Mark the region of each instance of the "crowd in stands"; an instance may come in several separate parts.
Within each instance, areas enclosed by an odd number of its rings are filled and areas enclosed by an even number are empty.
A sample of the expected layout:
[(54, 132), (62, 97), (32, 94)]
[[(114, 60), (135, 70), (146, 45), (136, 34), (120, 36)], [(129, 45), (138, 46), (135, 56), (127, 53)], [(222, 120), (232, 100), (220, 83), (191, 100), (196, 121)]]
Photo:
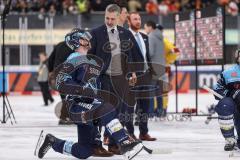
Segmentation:
[[(194, 9), (198, 9), (206, 7), (214, 3), (218, 3), (219, 4), (224, 5), (231, 9), (239, 8), (240, 0), (181, 0), (12, 0), (12, 11), (18, 13), (28, 13), (37, 12), (41, 14), (47, 13), (53, 16), (57, 14), (63, 15), (70, 14), (88, 13), (92, 11), (104, 11), (107, 5), (114, 3), (127, 7), (130, 12), (139, 11), (145, 11), (150, 14), (162, 15), (166, 15), (170, 13), (175, 13), (180, 11), (184, 11)], [(0, 0), (0, 8), (3, 8), (3, 0)], [(229, 7), (230, 3), (231, 7)]]

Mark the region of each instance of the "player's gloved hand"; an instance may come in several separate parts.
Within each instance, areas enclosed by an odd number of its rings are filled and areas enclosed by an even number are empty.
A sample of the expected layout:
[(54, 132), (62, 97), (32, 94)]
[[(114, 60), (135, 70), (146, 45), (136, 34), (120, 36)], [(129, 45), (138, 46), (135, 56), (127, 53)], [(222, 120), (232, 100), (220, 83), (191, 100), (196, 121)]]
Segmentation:
[(95, 99), (88, 97), (90, 98), (86, 97), (82, 97), (81, 96), (77, 97), (74, 97), (74, 101), (77, 103), (81, 103), (79, 102), (84, 103), (91, 104), (94, 100)]
[(230, 94), (234, 101), (238, 107), (239, 109), (240, 107), (240, 89), (235, 90), (231, 91), (231, 94)]
[(93, 121), (93, 125), (96, 126), (101, 126), (101, 119), (99, 117), (98, 119), (94, 119)]
[(97, 94), (97, 89), (98, 91), (97, 85), (97, 81), (95, 77), (94, 77), (90, 79), (89, 78), (88, 83), (87, 81), (83, 87), (84, 88), (91, 88), (93, 90), (94, 94)]

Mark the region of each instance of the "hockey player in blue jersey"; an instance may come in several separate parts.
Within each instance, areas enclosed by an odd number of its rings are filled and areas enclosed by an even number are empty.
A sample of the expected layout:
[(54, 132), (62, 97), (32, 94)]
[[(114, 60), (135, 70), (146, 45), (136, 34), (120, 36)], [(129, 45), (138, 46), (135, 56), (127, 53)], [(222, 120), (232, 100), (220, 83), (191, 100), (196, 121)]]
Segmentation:
[[(78, 68), (71, 73), (66, 73), (62, 75), (57, 77), (56, 87), (59, 88), (62, 83), (69, 85), (78, 85), (83, 87), (90, 88), (97, 92), (97, 83), (98, 71), (93, 72), (91, 77), (86, 77), (86, 71), (89, 67), (88, 63), (93, 63), (92, 61), (90, 62), (86, 56), (88, 49), (91, 47), (89, 41), (91, 37), (89, 33), (79, 29), (76, 29), (65, 36), (65, 41), (68, 46), (76, 52), (72, 53), (64, 63), (79, 63), (79, 58), (83, 57), (84, 61), (84, 65)], [(77, 158), (82, 159), (86, 159), (92, 155), (92, 148), (91, 143), (94, 139), (93, 129), (94, 125), (93, 122), (83, 122), (85, 121), (77, 122), (73, 121), (77, 124), (78, 134), (78, 142), (74, 143), (74, 142), (57, 138), (51, 134), (47, 134), (43, 142), (39, 147), (38, 156), (39, 158), (43, 158), (49, 149), (51, 148), (55, 151), (64, 154), (71, 155)], [(115, 111), (113, 111), (104, 116), (100, 117), (101, 118), (101, 122), (105, 127), (108, 132), (113, 138), (119, 146), (123, 155), (129, 160), (136, 156), (143, 148), (142, 143), (131, 138), (126, 132), (119, 121), (115, 116)], [(93, 98), (89, 98), (83, 97), (76, 95), (67, 95), (67, 101), (73, 101), (70, 111), (74, 113), (74, 111), (83, 113), (89, 111), (93, 108), (99, 107), (100, 102)], [(68, 66), (65, 67), (67, 70)]]
[[(240, 49), (238, 49), (235, 53), (236, 63), (238, 63), (234, 65), (228, 69), (224, 70), (221, 74), (220, 76), (221, 76), (214, 88), (214, 90), (218, 93), (223, 96), (222, 100), (217, 97), (214, 98), (219, 99), (219, 101), (215, 109), (218, 114), (218, 120), (220, 127), (221, 132), (223, 136), (225, 139), (225, 143), (224, 150), (226, 151), (230, 151), (234, 149), (235, 148), (240, 148)], [(236, 129), (236, 134), (235, 136), (234, 129)]]

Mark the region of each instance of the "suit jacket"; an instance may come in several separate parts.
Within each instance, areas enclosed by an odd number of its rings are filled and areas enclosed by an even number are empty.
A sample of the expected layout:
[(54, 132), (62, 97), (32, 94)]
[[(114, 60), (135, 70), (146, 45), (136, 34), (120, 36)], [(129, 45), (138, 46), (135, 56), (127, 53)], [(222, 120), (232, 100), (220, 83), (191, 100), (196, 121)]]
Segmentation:
[[(104, 62), (103, 71), (102, 69), (102, 74), (105, 74), (110, 64), (111, 60), (111, 51), (109, 45), (109, 39), (106, 25), (102, 25), (102, 26), (96, 28), (91, 31), (92, 38), (91, 41), (91, 48), (88, 52), (88, 54), (92, 54), (97, 56), (101, 58)], [(130, 31), (122, 27), (118, 26), (117, 25), (117, 29), (119, 33), (119, 37), (121, 44), (121, 53), (123, 56), (121, 63), (122, 65), (122, 70), (125, 75), (128, 70), (128, 65), (127, 63), (132, 61), (132, 49), (131, 45), (134, 38)]]
[(63, 40), (62, 42), (58, 43), (54, 48), (54, 49), (49, 57), (48, 62), (48, 66), (47, 64), (49, 72), (53, 72), (54, 69), (59, 65), (63, 63), (72, 52), (75, 52), (69, 48), (65, 43)]
[[(139, 71), (140, 70), (142, 70), (143, 72), (144, 68), (144, 58), (140, 48), (139, 47), (137, 41), (135, 39), (134, 37), (133, 43), (134, 47), (133, 48), (132, 58), (133, 62), (142, 62), (140, 63), (136, 65), (135, 64), (135, 69)], [(144, 41), (146, 48), (146, 56), (149, 68), (150, 67), (152, 66), (149, 64), (150, 60), (149, 49), (149, 45), (148, 36), (140, 32), (141, 35)]]

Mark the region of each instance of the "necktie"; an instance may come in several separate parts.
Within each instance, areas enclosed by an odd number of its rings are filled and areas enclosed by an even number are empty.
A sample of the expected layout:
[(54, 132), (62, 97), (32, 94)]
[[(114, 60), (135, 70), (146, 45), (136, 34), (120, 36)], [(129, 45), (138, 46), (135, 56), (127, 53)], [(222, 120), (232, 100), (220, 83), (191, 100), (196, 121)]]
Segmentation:
[(113, 35), (115, 30), (113, 29), (111, 29), (111, 30), (111, 31)]
[(143, 51), (142, 45), (141, 42), (139, 33), (135, 33), (137, 34), (134, 36), (136, 36), (136, 40), (140, 49), (142, 54), (144, 54)]
[(136, 40), (141, 51), (142, 55), (144, 59), (144, 71), (146, 71), (148, 67), (147, 62), (145, 55), (143, 51), (143, 47), (140, 39), (140, 33), (136, 33), (135, 37), (136, 35)]

